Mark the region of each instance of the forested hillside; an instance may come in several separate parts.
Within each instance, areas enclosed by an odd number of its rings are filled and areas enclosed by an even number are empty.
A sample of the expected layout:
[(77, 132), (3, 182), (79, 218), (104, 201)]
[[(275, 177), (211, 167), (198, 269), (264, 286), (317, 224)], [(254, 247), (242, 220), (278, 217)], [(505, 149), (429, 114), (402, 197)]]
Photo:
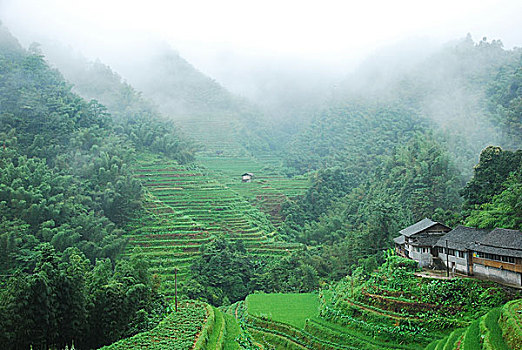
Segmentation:
[(230, 155), (234, 156), (248, 154), (252, 152), (268, 152), (276, 147), (276, 143), (273, 139), (272, 130), (260, 109), (246, 100), (230, 93), (217, 82), (201, 73), (169, 47), (153, 54), (150, 58), (136, 64), (133, 74), (129, 78), (137, 89), (141, 90), (145, 96), (155, 102), (163, 113), (171, 119), (177, 121), (187, 133), (200, 143), (202, 150), (211, 155)]
[[(143, 147), (181, 161), (192, 158), (192, 151), (175, 130), (156, 126), (154, 116), (146, 116), (147, 122), (138, 122), (129, 118), (112, 118), (104, 106), (93, 100), (88, 102), (75, 94), (57, 71), (50, 68), (34, 45), (29, 52), (23, 49), (4, 27), (0, 27), (0, 136), (2, 141), (0, 164), (0, 219), (1, 290), (0, 307), (2, 318), (0, 322), (2, 348), (27, 348), (30, 344), (38, 348), (70, 346), (74, 342), (84, 348), (97, 347), (150, 328), (160, 320), (167, 306), (158, 291), (157, 281), (153, 281), (143, 260), (137, 258), (126, 261), (118, 259), (127, 243), (123, 235), (127, 221), (142, 214), (143, 188), (130, 169), (138, 151)], [(172, 137), (176, 146), (167, 149), (155, 146), (154, 140)], [(147, 143), (141, 132), (152, 132), (151, 142)]]
[[(449, 44), (412, 66), (387, 66), (385, 61), (377, 59), (362, 65), (359, 71), (351, 75), (335, 90), (335, 98), (312, 121), (309, 127), (296, 135), (286, 148), (283, 157), (289, 174), (314, 172), (311, 187), (301, 200), (289, 202), (282, 208), (287, 220), (280, 230), (291, 239), (314, 245), (326, 242), (343, 242), (344, 252), (351, 264), (390, 245), (390, 237), (400, 229), (424, 217), (431, 217), (451, 225), (459, 222), (490, 227), (495, 223), (517, 229), (515, 202), (519, 199), (517, 188), (520, 160), (510, 158), (510, 167), (501, 160), (480, 173), (480, 168), (476, 169), (476, 177), (501, 173), (498, 185), (462, 190), (472, 196), (473, 190), (478, 197), (487, 190), (495, 193), (495, 204), (488, 196), (488, 205), (480, 201), (471, 202), (465, 197), (465, 211), (461, 212), (462, 197), (460, 191), (471, 176), (481, 150), (490, 145), (501, 145), (506, 151), (496, 150), (506, 157), (522, 145), (519, 129), (521, 123), (519, 75), (521, 70), (521, 53), (519, 49), (504, 50), (500, 41), (481, 41), (475, 44), (469, 35), (466, 39)], [(493, 151), (484, 151), (481, 162), (488, 157)], [(466, 220), (473, 206), (472, 216)], [(509, 172), (514, 172), (508, 181)], [(502, 189), (512, 189), (502, 193)]]
[[(513, 149), (520, 147), (520, 137), (516, 141), (512, 135), (521, 133), (510, 132), (506, 124), (511, 122), (515, 127), (513, 131), (517, 130), (516, 112), (510, 114), (501, 108), (515, 109), (519, 95), (517, 79), (520, 69), (520, 61), (522, 53), (519, 49), (505, 50), (500, 40), (489, 41), (485, 38), (475, 43), (469, 34), (466, 38), (449, 43), (419, 62), (408, 66), (408, 61), (394, 65), (387, 64), (387, 59), (379, 58), (362, 65), (358, 71), (345, 80), (336, 91), (336, 100), (368, 98), (387, 104), (392, 103), (413, 109), (417, 115), (435, 122), (433, 128), (441, 131), (447, 140), (450, 151), (457, 161), (457, 165), (466, 177), (471, 176), (470, 169), (477, 160), (477, 154), (485, 147), (492, 144)], [(383, 56), (398, 54), (393, 52), (384, 52)]]
[[(512, 149), (520, 147), (519, 129), (520, 121), (519, 101), (520, 97), (519, 83), (521, 54), (520, 49), (504, 50), (499, 40), (474, 42), (469, 35), (465, 39), (448, 44), (421, 61), (408, 66), (408, 62), (391, 66), (384, 58), (378, 57), (363, 63), (356, 72), (348, 76), (334, 91), (334, 98), (327, 102), (324, 111), (318, 114), (310, 127), (302, 132), (290, 145), (287, 160), (288, 165), (309, 164), (312, 169), (317, 168), (317, 160), (309, 160), (304, 157), (320, 151), (323, 161), (333, 165), (332, 159), (346, 159), (346, 155), (356, 150), (364, 152), (364, 146), (357, 149), (352, 135), (346, 134), (345, 128), (321, 129), (321, 125), (335, 125), (343, 120), (357, 119), (353, 112), (365, 115), (376, 115), (379, 109), (392, 110), (402, 118), (411, 117), (416, 124), (431, 121), (430, 128), (439, 133), (440, 141), (446, 144), (456, 160), (456, 164), (466, 177), (471, 176), (470, 169), (477, 160), (477, 154), (488, 145), (493, 144)], [(400, 54), (391, 50), (383, 53), (383, 57)], [(296, 168), (302, 172), (309, 168), (301, 165)], [(411, 129), (402, 125), (404, 133)], [(331, 142), (331, 147), (325, 147), (325, 142)], [(365, 129), (351, 131), (364, 133)], [(383, 133), (383, 140), (387, 139), (387, 135)], [(396, 129), (400, 123), (394, 123)]]
[(200, 153), (211, 155), (242, 156), (254, 153), (267, 153), (277, 147), (276, 131), (258, 107), (244, 99), (230, 93), (217, 82), (201, 73), (172, 49), (164, 46), (150, 54), (129, 59), (125, 65), (132, 67), (125, 81), (109, 67), (98, 61), (90, 62), (70, 49), (51, 44), (43, 45), (43, 50), (50, 61), (62, 71), (67, 80), (73, 83), (75, 91), (87, 99), (95, 99), (106, 105), (110, 112), (117, 117), (133, 118), (141, 121), (151, 114), (157, 115), (161, 113), (165, 124), (174, 123), (195, 142)]
[[(474, 43), (470, 37), (450, 44), (417, 63), (396, 70), (373, 63), (348, 76), (320, 105), (307, 106), (303, 116), (291, 116), (293, 125), (264, 115), (257, 106), (235, 96), (168, 48), (135, 62), (135, 74), (124, 78), (99, 61), (91, 62), (64, 52), (47, 53), (36, 43), (26, 51), (4, 27), (0, 27), (0, 315), (0, 347), (9, 349), (92, 348), (133, 348), (299, 349), (378, 348), (410, 349), (456, 343), (458, 339), (476, 341), (477, 318), (485, 328), (512, 327), (511, 307), (497, 308), (517, 295), (490, 284), (458, 279), (442, 282), (420, 278), (414, 262), (391, 255), (392, 239), (400, 230), (427, 216), (454, 228), (458, 223), (480, 228), (522, 229), (522, 128), (521, 50), (504, 50), (500, 41)], [(182, 301), (179, 313), (173, 313), (169, 301), (177, 295)], [(311, 293), (268, 296), (254, 293)], [(453, 331), (456, 326), (470, 328)]]

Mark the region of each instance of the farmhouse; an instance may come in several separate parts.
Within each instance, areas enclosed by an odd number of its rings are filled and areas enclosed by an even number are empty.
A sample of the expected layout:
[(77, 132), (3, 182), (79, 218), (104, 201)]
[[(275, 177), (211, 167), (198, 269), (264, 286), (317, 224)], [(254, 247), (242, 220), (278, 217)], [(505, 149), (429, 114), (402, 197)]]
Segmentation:
[(400, 231), (401, 235), (394, 239), (397, 254), (417, 261), (421, 267), (432, 266), (438, 260), (451, 271), (471, 276), (475, 276), (506, 283), (522, 286), (522, 231), (498, 228), (493, 230), (472, 228), (459, 225), (453, 230), (442, 224), (426, 218)]
[(437, 242), (443, 235), (451, 230), (448, 226), (431, 220), (431, 219), (426, 218), (398, 232), (402, 234), (394, 239), (397, 254), (410, 258), (418, 262), (421, 267), (429, 266), (433, 264), (433, 257), (437, 255), (434, 247)]
[(482, 237), (474, 244), (472, 260), (473, 265), (472, 274), (490, 279), (522, 286), (522, 231), (497, 228)]
[(247, 173), (242, 174), (242, 182), (251, 182), (252, 179), (254, 175), (253, 173), (245, 172)]
[(437, 241), (436, 245), (438, 256), (443, 264), (452, 271), (469, 275), (473, 275), (472, 254), (475, 242), (479, 240), (487, 234), (490, 230), (472, 228), (459, 225), (456, 228), (449, 232)]
[(436, 245), (439, 257), (444, 265), (448, 266), (449, 268), (470, 276), (480, 276), (489, 279), (511, 284), (522, 285), (522, 231), (497, 228), (493, 230), (480, 229), (458, 226), (439, 240)]

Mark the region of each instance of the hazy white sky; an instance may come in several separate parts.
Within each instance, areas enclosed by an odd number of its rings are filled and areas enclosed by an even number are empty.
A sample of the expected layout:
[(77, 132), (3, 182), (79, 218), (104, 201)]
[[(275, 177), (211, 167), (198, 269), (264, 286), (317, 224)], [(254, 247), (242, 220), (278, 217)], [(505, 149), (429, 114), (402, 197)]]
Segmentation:
[(505, 47), (522, 46), (522, 0), (493, 1), (489, 0), (388, 0), (384, 1), (370, 0), (345, 1), (323, 0), (318, 1), (296, 0), (176, 0), (166, 1), (154, 0), (142, 1), (120, 0), (0, 0), (0, 20), (25, 44), (40, 40), (43, 34), (79, 49), (90, 59), (98, 57), (108, 63), (120, 52), (131, 46), (139, 47), (152, 38), (167, 41), (198, 68), (211, 74), (215, 61), (232, 52), (236, 55), (246, 57), (264, 57), (272, 59), (298, 57), (305, 61), (329, 64), (358, 59), (377, 48), (403, 39), (423, 37), (442, 42), (464, 37), (469, 31), (476, 41), (486, 35), (490, 39), (502, 39)]

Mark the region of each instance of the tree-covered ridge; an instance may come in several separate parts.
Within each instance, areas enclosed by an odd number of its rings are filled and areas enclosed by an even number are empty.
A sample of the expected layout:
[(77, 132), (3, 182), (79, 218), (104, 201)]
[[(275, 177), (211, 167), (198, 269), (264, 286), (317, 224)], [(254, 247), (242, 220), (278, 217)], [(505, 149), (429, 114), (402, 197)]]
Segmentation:
[(148, 274), (146, 261), (134, 256), (130, 261), (121, 260), (114, 266), (109, 259), (99, 260), (93, 266), (77, 248), (67, 248), (63, 254), (56, 253), (50, 244), (46, 243), (39, 246), (36, 252), (36, 265), (31, 274), (17, 273), (5, 283), (0, 291), (0, 311), (3, 316), (0, 320), (0, 344), (3, 349), (25, 349), (31, 347), (35, 349), (62, 348), (73, 345), (80, 349), (96, 348), (151, 328), (162, 319), (166, 310), (166, 305), (162, 297), (158, 293), (158, 283)]
[(490, 84), (487, 92), (489, 99), (489, 106), (495, 122), (502, 133), (502, 139), (508, 149), (519, 149), (522, 144), (522, 54), (520, 54), (519, 59), (510, 64), (500, 67), (496, 76)]
[[(36, 158), (29, 159), (9, 149), (0, 151), (2, 157), (0, 164), (2, 168), (0, 187), (0, 215), (2, 219), (0, 237), (0, 250), (2, 254), (0, 266), (4, 272), (13, 271), (19, 268), (30, 270), (34, 265), (34, 251), (41, 242), (51, 242), (56, 249), (62, 251), (69, 247), (78, 247), (93, 263), (96, 258), (108, 257), (114, 260), (123, 248), (125, 241), (122, 237), (123, 231), (117, 227), (116, 223), (108, 218), (110, 213), (117, 216), (124, 215), (121, 210), (135, 210), (139, 203), (130, 203), (126, 206), (120, 201), (135, 195), (134, 201), (138, 201), (141, 193), (141, 188), (137, 187), (133, 193), (122, 184), (116, 190), (107, 185), (102, 192), (93, 192), (78, 178), (52, 170), (43, 161)], [(119, 181), (130, 181), (133, 187), (132, 178), (123, 179)], [(106, 217), (98, 213), (108, 212)]]
[(47, 159), (50, 164), (59, 153), (64, 152), (69, 144), (70, 136), (77, 130), (81, 128), (105, 128), (109, 122), (106, 115), (101, 113), (96, 103), (88, 103), (73, 93), (58, 72), (50, 69), (40, 55), (23, 52), (18, 46), (11, 49), (7, 47), (2, 50), (0, 57), (2, 79), (0, 83), (0, 99), (1, 117), (0, 132), (7, 133), (12, 130), (16, 131), (16, 142), (21, 151), (30, 156), (36, 156)]
[(146, 99), (109, 67), (99, 61), (89, 62), (84, 59), (76, 57), (69, 52), (64, 52), (57, 49), (45, 51), (53, 64), (59, 67), (67, 80), (73, 84), (73, 91), (77, 93), (86, 99), (100, 101), (111, 115), (114, 122), (114, 132), (125, 134), (139, 150), (144, 149), (154, 153), (160, 153), (171, 159), (175, 159), (183, 163), (192, 161), (196, 145), (190, 144), (177, 125), (163, 117), (156, 106)]
[(513, 229), (522, 229), (522, 209), (520, 205), (522, 201), (522, 149), (514, 152), (491, 146), (482, 151), (479, 162), (474, 169), (474, 176), (460, 192), (464, 199), (463, 214), (466, 224), (476, 227), (485, 228), (493, 228), (497, 227)]
[[(456, 164), (466, 177), (471, 177), (470, 170), (475, 163), (477, 155), (484, 148), (492, 144), (513, 149), (520, 148), (520, 140), (516, 141), (516, 132), (510, 132), (506, 126), (506, 120), (511, 120), (510, 125), (516, 131), (515, 120), (521, 116), (516, 110), (517, 79), (516, 72), (520, 70), (521, 49), (505, 50), (500, 40), (487, 41), (485, 37), (480, 41), (475, 43), (469, 35), (464, 39), (448, 43), (420, 60), (411, 62), (399, 52), (392, 50), (383, 52), (360, 66), (356, 72), (348, 76), (335, 91), (333, 101), (339, 102), (369, 99), (386, 104), (392, 104), (413, 110), (414, 114), (435, 122), (436, 129), (441, 131), (448, 141), (449, 149), (456, 160)], [(513, 98), (509, 113), (506, 109), (506, 103)], [(393, 64), (393, 56), (404, 58)], [(505, 96), (504, 104), (497, 100), (500, 95)]]
[(396, 144), (407, 141), (417, 131), (425, 129), (426, 123), (421, 120), (410, 110), (391, 105), (386, 105), (365, 101), (351, 101), (328, 109), (318, 116), (307, 129), (297, 136), (287, 149), (285, 156), (285, 162), (286, 166), (296, 172), (301, 173), (326, 167), (341, 166), (346, 168), (346, 173), (353, 180), (353, 185), (357, 185), (366, 175), (371, 173), (381, 161), (383, 156), (389, 154)]
[[(71, 86), (65, 82), (59, 72), (50, 68), (34, 45), (29, 53), (4, 29), (0, 30), (0, 169), (0, 281), (1, 285), (0, 310), (3, 316), (0, 322), (0, 343), (2, 348), (63, 348), (73, 343), (80, 348), (95, 348), (153, 327), (163, 316), (165, 310), (164, 299), (159, 293), (159, 281), (152, 278), (144, 261), (134, 257), (127, 260), (118, 259), (127, 241), (123, 235), (128, 220), (139, 215), (142, 207), (143, 189), (129, 165), (134, 161), (144, 137), (135, 135), (136, 121), (141, 112), (137, 110), (135, 119), (113, 118), (98, 101), (87, 102), (71, 91)], [(174, 133), (179, 147), (170, 149), (170, 154), (159, 148), (156, 152), (179, 160), (192, 158), (192, 153)], [(160, 136), (166, 134), (161, 125), (154, 124)]]
[(57, 71), (51, 70), (40, 55), (25, 52), (7, 32), (2, 32), (2, 42), (7, 42), (0, 53), (0, 69), (2, 76), (0, 83), (0, 133), (2, 141), (2, 172), (0, 188), (0, 216), (5, 229), (1, 233), (1, 247), (10, 269), (31, 268), (31, 251), (41, 242), (51, 242), (60, 251), (72, 246), (78, 247), (93, 263), (96, 258), (107, 257), (113, 259), (122, 249), (124, 241), (120, 236), (122, 232), (118, 227), (140, 207), (141, 188), (126, 165), (132, 158), (133, 147), (124, 135), (115, 135), (110, 118), (96, 102), (89, 103), (72, 93)]

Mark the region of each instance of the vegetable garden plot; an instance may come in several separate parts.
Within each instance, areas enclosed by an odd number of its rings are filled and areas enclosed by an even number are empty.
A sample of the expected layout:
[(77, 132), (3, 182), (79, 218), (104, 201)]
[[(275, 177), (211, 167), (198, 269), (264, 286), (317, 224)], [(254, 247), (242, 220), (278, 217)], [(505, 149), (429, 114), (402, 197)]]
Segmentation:
[(179, 311), (172, 313), (155, 328), (150, 331), (141, 333), (129, 338), (124, 339), (109, 346), (100, 348), (104, 350), (122, 350), (133, 349), (162, 350), (166, 349), (179, 350), (183, 350), (192, 349), (206, 321), (207, 315), (205, 304), (201, 303), (192, 302), (180, 305)]

